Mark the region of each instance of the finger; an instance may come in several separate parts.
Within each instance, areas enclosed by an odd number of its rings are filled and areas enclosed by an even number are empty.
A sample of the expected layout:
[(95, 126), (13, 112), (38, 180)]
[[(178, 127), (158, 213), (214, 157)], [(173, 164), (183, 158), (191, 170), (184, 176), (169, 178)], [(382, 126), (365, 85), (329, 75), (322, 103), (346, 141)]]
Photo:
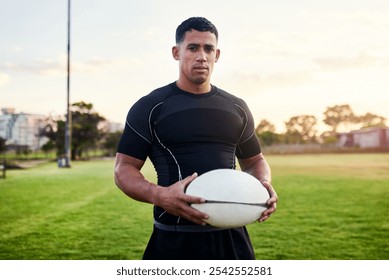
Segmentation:
[[(193, 202), (194, 200), (195, 202), (186, 204), (185, 207), (185, 209), (183, 209), (184, 212), (190, 216), (196, 217), (199, 219), (208, 219), (209, 217), (207, 214), (191, 206), (191, 205), (195, 204), (204, 203), (205, 201), (206, 200), (202, 198), (189, 196)], [(201, 202), (196, 202), (198, 201), (200, 201)]]
[(209, 217), (208, 215), (202, 212), (198, 211), (193, 208), (191, 209), (196, 211), (193, 211), (195, 212), (189, 211), (185, 212), (183, 216), (182, 217), (193, 222), (197, 224), (204, 225), (206, 224), (205, 219), (206, 221)]
[(207, 201), (204, 198), (190, 195), (186, 195), (185, 197), (185, 201), (188, 205), (195, 204), (205, 203)]
[(263, 222), (267, 220), (270, 216), (271, 215), (265, 215), (261, 216), (258, 220), (258, 222)]
[(262, 184), (267, 190), (271, 198), (272, 197), (277, 197), (277, 194), (270, 182), (264, 180), (264, 181), (261, 182)]
[(181, 182), (184, 186), (186, 189), (187, 185), (188, 185), (195, 179), (199, 176), (198, 175), (196, 172), (191, 175), (183, 179)]
[(272, 206), (272, 205), (277, 203), (278, 201), (278, 197), (276, 196), (272, 196), (274, 197), (270, 197), (266, 202), (266, 203), (268, 206), (268, 208)]
[(261, 215), (260, 220), (265, 220), (270, 217), (270, 215), (274, 213), (276, 210), (276, 206), (274, 203), (273, 205), (264, 211)]
[(271, 203), (267, 209), (262, 213), (260, 218), (258, 220), (259, 222), (263, 222), (268, 219), (271, 215), (272, 214), (277, 211), (276, 203)]
[[(195, 196), (185, 194), (185, 200), (188, 204), (197, 203), (204, 203), (206, 200), (203, 198)], [(184, 190), (186, 190), (186, 188), (192, 181), (198, 177), (198, 175), (195, 171), (191, 176), (186, 177), (185, 179), (181, 181), (184, 186)]]
[(276, 207), (277, 206), (273, 205), (272, 206), (265, 210), (262, 214), (263, 215), (269, 215), (274, 213), (275, 211), (276, 213)]
[(172, 214), (184, 218), (193, 222), (197, 224), (205, 224), (204, 220), (208, 219), (209, 217), (207, 214), (200, 211), (190, 206), (189, 204), (185, 203), (181, 203), (175, 210), (170, 213)]

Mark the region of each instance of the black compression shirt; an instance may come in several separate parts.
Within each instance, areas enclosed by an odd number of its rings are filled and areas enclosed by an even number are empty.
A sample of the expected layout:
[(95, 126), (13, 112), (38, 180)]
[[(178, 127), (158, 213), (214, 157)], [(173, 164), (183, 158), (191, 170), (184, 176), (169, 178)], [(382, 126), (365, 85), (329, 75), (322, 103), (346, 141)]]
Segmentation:
[[(235, 158), (249, 158), (261, 152), (261, 148), (255, 133), (253, 118), (245, 102), (238, 98), (214, 86), (209, 93), (201, 94), (194, 94), (183, 91), (177, 87), (175, 82), (152, 92), (138, 101), (130, 110), (127, 116), (124, 132), (118, 146), (118, 152), (143, 160), (150, 158), (156, 170), (158, 177), (158, 184), (162, 186), (168, 186), (196, 172), (200, 175), (211, 170), (221, 168), (235, 168)], [(158, 221), (169, 224), (173, 222), (171, 215), (166, 215), (166, 219), (159, 215), (164, 211), (156, 206), (155, 217)]]

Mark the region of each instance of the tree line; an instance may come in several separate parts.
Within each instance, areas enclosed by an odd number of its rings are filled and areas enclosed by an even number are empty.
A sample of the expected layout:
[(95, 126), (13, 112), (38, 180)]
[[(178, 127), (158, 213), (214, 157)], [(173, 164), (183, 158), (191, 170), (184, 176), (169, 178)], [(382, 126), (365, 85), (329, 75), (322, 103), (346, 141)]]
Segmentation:
[(275, 144), (298, 144), (319, 143), (330, 144), (336, 142), (336, 134), (338, 133), (341, 126), (348, 127), (352, 126), (358, 129), (370, 127), (386, 127), (386, 118), (372, 113), (367, 113), (364, 115), (356, 115), (349, 104), (344, 104), (342, 105), (336, 105), (331, 107), (327, 107), (323, 114), (323, 122), (330, 127), (330, 130), (324, 132), (319, 135), (317, 128), (318, 121), (316, 117), (312, 115), (300, 115), (291, 117), (288, 121), (284, 122), (285, 126), (285, 133), (280, 134), (276, 132), (276, 127), (269, 121), (265, 119), (261, 120), (256, 128), (256, 132), (262, 143), (269, 146)]
[[(316, 117), (312, 115), (300, 115), (291, 117), (289, 120), (284, 122), (285, 126), (285, 133), (276, 133), (276, 126), (266, 119), (262, 119), (256, 128), (256, 132), (263, 145), (286, 144), (334, 143), (340, 127), (348, 127), (352, 125), (357, 128), (376, 127), (386, 127), (386, 118), (372, 113), (359, 116), (354, 113), (350, 105), (345, 104), (331, 107), (327, 107), (323, 114), (323, 121), (330, 129), (318, 135), (317, 127), (318, 121)], [(72, 104), (70, 110), (72, 122), (71, 143), (71, 160), (82, 159), (88, 151), (94, 150), (98, 150), (102, 151), (104, 155), (111, 156), (115, 155), (117, 145), (121, 135), (122, 131), (110, 132), (110, 123), (93, 108), (93, 104), (81, 101)], [(65, 146), (65, 116), (47, 117), (45, 126), (39, 130), (39, 137), (46, 137), (49, 141), (42, 146), (42, 151), (47, 152), (55, 150), (59, 157), (64, 154)], [(0, 150), (6, 150), (5, 141), (0, 140)]]
[[(106, 119), (93, 109), (93, 104), (81, 101), (71, 104), (70, 108), (71, 118), (71, 160), (82, 159), (87, 151), (99, 149), (107, 156), (113, 156), (115, 153), (117, 144), (121, 135), (122, 131), (111, 132), (109, 123)], [(41, 137), (46, 137), (50, 140), (42, 146), (42, 150), (46, 152), (56, 149), (57, 153), (57, 156), (61, 157), (64, 153), (65, 149), (65, 131), (66, 121), (65, 116), (54, 118), (48, 118), (45, 125), (39, 133)]]

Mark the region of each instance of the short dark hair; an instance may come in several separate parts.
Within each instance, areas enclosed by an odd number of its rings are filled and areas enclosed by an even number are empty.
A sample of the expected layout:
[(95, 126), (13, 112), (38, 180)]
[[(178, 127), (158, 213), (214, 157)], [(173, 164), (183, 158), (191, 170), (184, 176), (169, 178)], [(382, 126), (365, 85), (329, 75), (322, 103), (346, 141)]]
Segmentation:
[(183, 42), (185, 37), (185, 33), (189, 31), (189, 32), (193, 29), (201, 32), (205, 32), (208, 31), (216, 35), (216, 40), (218, 40), (218, 33), (217, 29), (214, 24), (213, 25), (210, 21), (203, 17), (192, 17), (184, 21), (177, 27), (176, 32), (176, 44)]

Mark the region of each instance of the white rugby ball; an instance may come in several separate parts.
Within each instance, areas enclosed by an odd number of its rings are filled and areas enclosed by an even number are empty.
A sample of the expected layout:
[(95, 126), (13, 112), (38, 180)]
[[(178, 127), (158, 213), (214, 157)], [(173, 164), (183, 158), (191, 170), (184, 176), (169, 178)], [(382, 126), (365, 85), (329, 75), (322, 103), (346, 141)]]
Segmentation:
[(262, 185), (260, 181), (250, 174), (241, 171), (230, 169), (216, 169), (203, 174), (191, 182), (186, 189), (186, 194), (204, 198), (207, 202), (198, 204), (192, 204), (191, 206), (196, 209), (209, 215), (209, 218), (204, 221), (213, 226), (225, 228), (240, 227), (251, 223), (259, 219), (263, 211), (267, 209), (266, 202), (270, 197), (266, 188)]

